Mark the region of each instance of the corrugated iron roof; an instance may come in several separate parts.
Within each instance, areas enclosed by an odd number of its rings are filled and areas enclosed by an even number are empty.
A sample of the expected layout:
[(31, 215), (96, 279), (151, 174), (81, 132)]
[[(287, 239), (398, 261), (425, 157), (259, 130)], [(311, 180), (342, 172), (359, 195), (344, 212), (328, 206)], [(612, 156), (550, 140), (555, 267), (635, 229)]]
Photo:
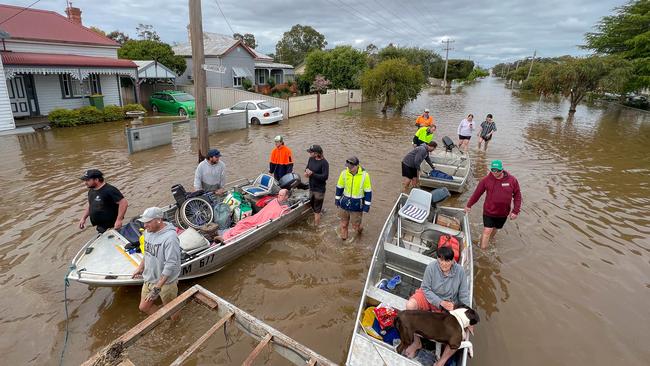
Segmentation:
[[(228, 53), (239, 41), (226, 35), (208, 32), (204, 32), (204, 54), (207, 56), (222, 56)], [(191, 43), (185, 43), (183, 44), (179, 44), (173, 47), (172, 48), (176, 55), (189, 57), (192, 56), (192, 52)], [(250, 52), (252, 57), (259, 60), (272, 60), (272, 58), (266, 55), (248, 47), (241, 43), (242, 46), (249, 52)]]
[(71, 21), (66, 17), (53, 11), (34, 9), (23, 10), (25, 7), (20, 7), (8, 5), (0, 5), (0, 23), (7, 19), (10, 19), (2, 24), (2, 30), (10, 34), (10, 39), (17, 39), (39, 41), (69, 43), (109, 46), (119, 47), (118, 43), (87, 28)]
[(295, 68), (292, 65), (279, 63), (271, 62), (256, 62), (255, 65), (256, 68), (276, 68), (287, 69), (291, 69)]
[(2, 61), (4, 65), (44, 66), (67, 66), (90, 67), (107, 67), (130, 68), (137, 68), (137, 66), (132, 60), (119, 59), (115, 59), (104, 57), (97, 57), (73, 55), (37, 53), (11, 52), (1, 52)]

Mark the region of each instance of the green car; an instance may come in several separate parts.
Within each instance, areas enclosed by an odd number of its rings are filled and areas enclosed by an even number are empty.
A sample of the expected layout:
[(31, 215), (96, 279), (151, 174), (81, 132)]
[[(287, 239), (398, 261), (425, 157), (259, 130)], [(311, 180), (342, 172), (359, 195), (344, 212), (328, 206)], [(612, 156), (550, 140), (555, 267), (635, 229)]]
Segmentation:
[[(161, 92), (156, 92), (152, 94), (149, 100), (153, 112), (157, 114), (157, 112), (182, 116), (195, 117), (195, 100), (193, 96), (184, 92), (178, 91), (163, 91)], [(210, 113), (210, 106), (207, 109), (208, 116)]]

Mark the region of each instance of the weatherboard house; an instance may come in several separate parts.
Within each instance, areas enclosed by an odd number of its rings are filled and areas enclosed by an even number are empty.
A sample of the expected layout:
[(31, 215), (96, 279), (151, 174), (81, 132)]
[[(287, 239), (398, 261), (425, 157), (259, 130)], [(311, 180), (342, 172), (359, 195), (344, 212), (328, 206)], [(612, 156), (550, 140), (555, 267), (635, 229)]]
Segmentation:
[(30, 117), (46, 115), (55, 108), (77, 108), (89, 105), (88, 95), (99, 94), (104, 95), (104, 105), (122, 105), (121, 86), (120, 78), (125, 77), (137, 80), (137, 66), (133, 61), (118, 59), (117, 52), (120, 45), (114, 41), (82, 26), (81, 9), (70, 7), (66, 9), (67, 17), (55, 12), (0, 4), (0, 52), (1, 56), (0, 71), (5, 77), (7, 83), (0, 83), (0, 130), (15, 128), (14, 118)]
[[(207, 87), (227, 87), (242, 88), (244, 79), (249, 79), (254, 86), (267, 85), (269, 79), (273, 79), (276, 83), (283, 83), (294, 79), (294, 69), (292, 65), (277, 63), (269, 56), (259, 52), (247, 46), (241, 41), (228, 36), (215, 33), (203, 32), (205, 61)], [(179, 44), (173, 47), (174, 54), (185, 58), (187, 65), (185, 72), (176, 79), (176, 85), (193, 85), (192, 70), (193, 65), (191, 43)]]

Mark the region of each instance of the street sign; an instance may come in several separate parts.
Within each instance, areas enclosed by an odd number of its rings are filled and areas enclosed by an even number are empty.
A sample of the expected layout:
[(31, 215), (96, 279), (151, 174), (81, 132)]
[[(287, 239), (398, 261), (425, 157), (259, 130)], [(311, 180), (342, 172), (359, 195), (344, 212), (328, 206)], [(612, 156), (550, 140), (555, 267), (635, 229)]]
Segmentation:
[(205, 64), (202, 65), (203, 70), (216, 73), (225, 74), (226, 70), (226, 67), (221, 65)]

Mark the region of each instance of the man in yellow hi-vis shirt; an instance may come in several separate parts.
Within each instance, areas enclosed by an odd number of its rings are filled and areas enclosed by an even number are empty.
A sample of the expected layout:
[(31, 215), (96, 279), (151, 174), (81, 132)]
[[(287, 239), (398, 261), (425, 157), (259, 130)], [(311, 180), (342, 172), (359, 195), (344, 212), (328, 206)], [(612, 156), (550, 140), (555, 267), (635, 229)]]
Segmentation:
[(362, 214), (369, 211), (371, 203), (372, 195), (370, 176), (367, 172), (360, 167), (358, 157), (352, 156), (346, 160), (346, 169), (341, 172), (337, 183), (335, 197), (335, 205), (340, 207), (340, 233), (341, 239), (346, 240), (348, 237), (348, 225), (352, 222), (352, 227), (359, 235), (362, 231)]

